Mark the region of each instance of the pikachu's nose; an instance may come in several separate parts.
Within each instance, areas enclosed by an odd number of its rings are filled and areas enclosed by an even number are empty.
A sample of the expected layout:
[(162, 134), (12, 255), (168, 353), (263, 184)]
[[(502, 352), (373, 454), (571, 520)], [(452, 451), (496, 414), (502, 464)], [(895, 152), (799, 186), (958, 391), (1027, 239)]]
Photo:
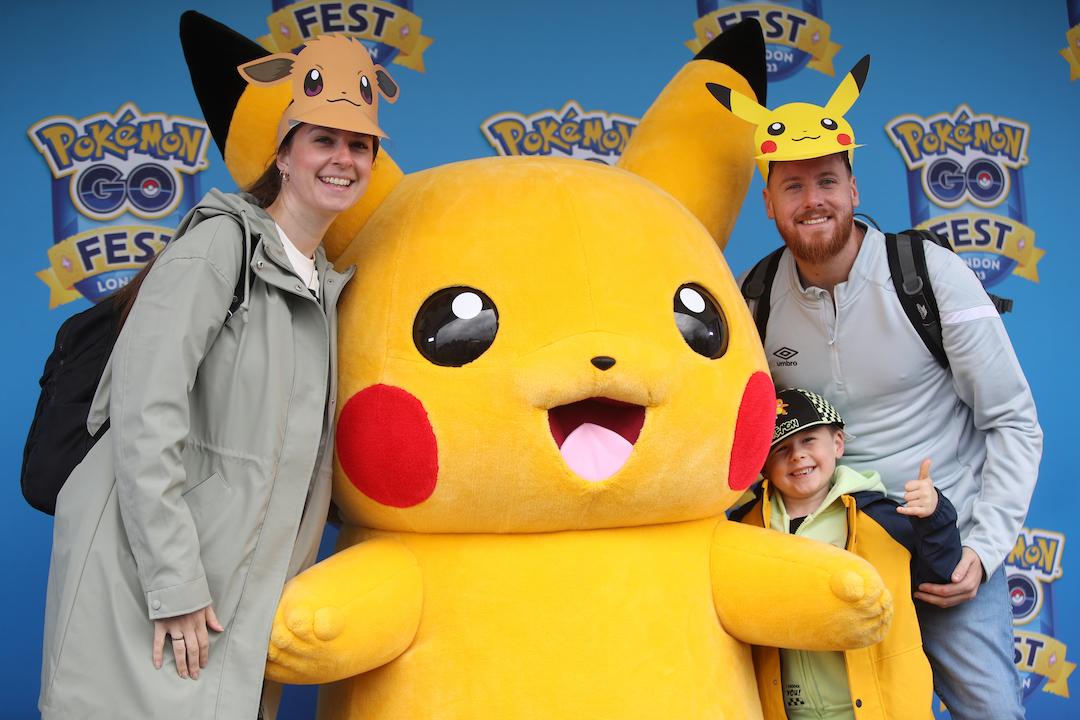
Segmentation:
[(616, 361), (615, 359), (609, 356), (596, 356), (591, 359), (591, 364), (602, 371), (606, 371), (615, 365)]

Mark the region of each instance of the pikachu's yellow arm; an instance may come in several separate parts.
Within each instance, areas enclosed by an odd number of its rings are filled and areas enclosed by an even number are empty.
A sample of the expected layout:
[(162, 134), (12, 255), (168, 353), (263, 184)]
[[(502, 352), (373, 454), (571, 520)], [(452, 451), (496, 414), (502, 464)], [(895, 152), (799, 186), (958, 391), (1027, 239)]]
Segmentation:
[(275, 615), (268, 652), (266, 675), (272, 681), (295, 684), (328, 683), (358, 674), (382, 665), (399, 656), (413, 641), (419, 623), (422, 605), (422, 581), (419, 566), (411, 551), (393, 539), (372, 539), (339, 552), (296, 577), (287, 584)]
[(750, 644), (810, 650), (843, 650), (870, 646), (884, 637), (892, 617), (892, 600), (877, 571), (862, 558), (826, 544), (734, 522), (719, 522), (713, 537), (711, 555), (712, 588), (715, 606), (722, 625), (731, 636)]

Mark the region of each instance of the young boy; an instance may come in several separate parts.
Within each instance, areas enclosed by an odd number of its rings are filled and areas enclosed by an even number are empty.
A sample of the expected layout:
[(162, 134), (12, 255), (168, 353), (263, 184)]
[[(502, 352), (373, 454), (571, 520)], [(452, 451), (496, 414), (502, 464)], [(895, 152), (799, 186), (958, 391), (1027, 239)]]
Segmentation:
[(889, 500), (877, 472), (860, 473), (835, 463), (844, 453), (843, 420), (824, 398), (800, 388), (779, 391), (773, 442), (753, 501), (733, 512), (732, 519), (832, 544), (863, 557), (878, 570), (891, 593), (895, 612), (889, 632), (879, 644), (859, 650), (835, 652), (754, 647), (754, 660), (765, 719), (770, 720), (896, 718), (932, 719), (932, 672), (924, 653), (911, 590), (921, 582), (947, 583), (962, 554), (955, 511), (950, 502), (934, 488), (929, 474), (930, 460), (923, 461), (918, 479), (906, 483), (904, 505)]

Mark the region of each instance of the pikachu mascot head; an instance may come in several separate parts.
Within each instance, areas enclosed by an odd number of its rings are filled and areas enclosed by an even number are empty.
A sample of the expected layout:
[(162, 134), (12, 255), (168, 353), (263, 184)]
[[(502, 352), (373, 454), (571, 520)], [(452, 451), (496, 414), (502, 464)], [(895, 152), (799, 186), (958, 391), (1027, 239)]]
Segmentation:
[[(755, 718), (761, 714), (747, 642), (779, 642), (810, 647), (849, 647), (873, 642), (887, 621), (888, 603), (871, 568), (830, 548), (725, 521), (724, 512), (757, 476), (775, 424), (775, 396), (755, 328), (721, 253), (754, 170), (753, 130), (714, 101), (704, 84), (712, 81), (764, 102), (764, 44), (756, 23), (726, 32), (683, 68), (648, 111), (617, 168), (573, 160), (488, 157), (405, 175), (380, 154), (370, 195), (331, 233), (329, 252), (358, 270), (342, 302), (334, 499), (344, 521), (338, 553), (289, 582), (279, 607), (269, 648), (268, 677), (281, 682), (325, 683), (319, 706), (322, 718)], [(259, 175), (271, 153), (280, 110), (267, 111), (273, 88), (244, 86), (229, 123), (224, 154), (237, 181)]]

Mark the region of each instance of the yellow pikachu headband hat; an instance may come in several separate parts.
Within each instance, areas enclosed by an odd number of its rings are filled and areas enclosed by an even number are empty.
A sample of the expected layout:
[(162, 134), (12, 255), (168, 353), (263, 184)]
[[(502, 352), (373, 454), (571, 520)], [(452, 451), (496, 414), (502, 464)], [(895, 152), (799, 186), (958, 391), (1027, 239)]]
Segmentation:
[(800, 160), (822, 157), (846, 151), (853, 165), (853, 149), (862, 146), (855, 144), (854, 131), (844, 116), (860, 95), (869, 69), (870, 59), (868, 54), (862, 58), (844, 78), (824, 107), (800, 102), (785, 104), (771, 111), (745, 95), (716, 83), (706, 83), (707, 87), (717, 100), (736, 116), (757, 126), (754, 139), (760, 154), (755, 158), (763, 179), (768, 182), (769, 162)]
[(358, 40), (345, 35), (321, 35), (307, 42), (297, 54), (277, 53), (240, 64), (237, 69), (244, 79), (255, 85), (270, 86), (287, 81), (291, 81), (292, 97), (279, 122), (275, 146), (279, 147), (288, 132), (300, 122), (387, 138), (377, 123), (379, 93), (393, 104), (398, 96), (398, 86), (382, 66), (374, 64), (365, 46)]

